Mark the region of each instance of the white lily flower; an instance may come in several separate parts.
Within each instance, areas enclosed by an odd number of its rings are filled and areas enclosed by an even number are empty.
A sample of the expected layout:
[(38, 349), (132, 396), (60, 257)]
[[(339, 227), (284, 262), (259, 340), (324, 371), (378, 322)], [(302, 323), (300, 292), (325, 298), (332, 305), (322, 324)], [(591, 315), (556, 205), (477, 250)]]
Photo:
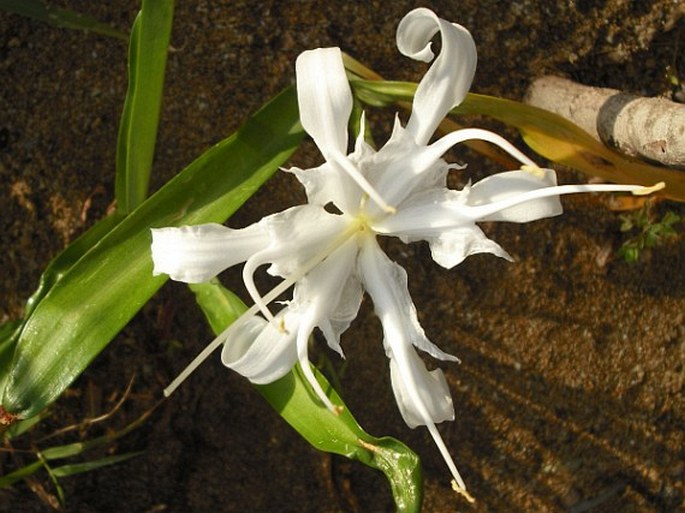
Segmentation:
[[(406, 271), (387, 257), (376, 242), (377, 235), (396, 236), (406, 242), (427, 240), (435, 262), (447, 268), (454, 267), (470, 254), (488, 252), (509, 259), (508, 254), (477, 227), (479, 221), (526, 222), (561, 214), (560, 194), (594, 191), (643, 191), (642, 186), (592, 185), (557, 186), (554, 170), (542, 170), (501, 137), (481, 129), (458, 130), (428, 145), (434, 130), (447, 112), (463, 100), (470, 86), (476, 65), (476, 48), (468, 31), (459, 25), (446, 22), (427, 9), (417, 9), (407, 14), (398, 27), (397, 44), (402, 53), (417, 60), (432, 61), (431, 39), (439, 30), (443, 49), (419, 85), (406, 129), (397, 121), (391, 137), (378, 152), (359, 137), (349, 155), (347, 126), (352, 109), (352, 95), (338, 47), (302, 52), (295, 65), (301, 122), (320, 150), (326, 162), (314, 169), (290, 169), (306, 189), (308, 203), (270, 216), (249, 227), (236, 230), (213, 224), (152, 230), (154, 272), (185, 282), (205, 281), (232, 265), (245, 261), (244, 280), (255, 305), (224, 332), (164, 391), (168, 395), (215, 348), (223, 343), (222, 362), (256, 383), (269, 383), (285, 375), (298, 360), (312, 388), (330, 411), (337, 412), (311, 372), (307, 351), (308, 338), (318, 326), (329, 345), (341, 355), (340, 336), (356, 316), (364, 290), (370, 295), (382, 324), (394, 395), (403, 418), (410, 427), (427, 426), (453, 476), (455, 488), (469, 498), (465, 486), (435, 424), (454, 419), (454, 409), (445, 377), (440, 369), (428, 371), (416, 352), (416, 348), (440, 360), (458, 361), (429, 341), (419, 323), (408, 289)], [(470, 139), (484, 139), (499, 146), (521, 162), (523, 169), (497, 174), (458, 191), (446, 188), (447, 173), (453, 167), (440, 158), (451, 146)], [(284, 279), (277, 287), (262, 297), (253, 282), (253, 273), (263, 264), (270, 264), (268, 272)], [(294, 284), (293, 299), (275, 316), (268, 310), (268, 304)]]

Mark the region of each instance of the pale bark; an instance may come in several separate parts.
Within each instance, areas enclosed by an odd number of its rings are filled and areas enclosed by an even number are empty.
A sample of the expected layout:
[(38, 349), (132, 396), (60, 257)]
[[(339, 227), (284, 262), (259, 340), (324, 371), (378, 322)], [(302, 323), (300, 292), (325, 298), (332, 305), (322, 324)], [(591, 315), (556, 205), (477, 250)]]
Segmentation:
[(646, 98), (624, 93), (614, 89), (590, 87), (578, 84), (567, 79), (550, 76), (546, 76), (535, 80), (530, 86), (524, 101), (529, 104), (558, 114), (568, 119), (602, 142), (630, 156), (637, 157), (674, 167), (685, 168), (685, 106), (662, 98)]

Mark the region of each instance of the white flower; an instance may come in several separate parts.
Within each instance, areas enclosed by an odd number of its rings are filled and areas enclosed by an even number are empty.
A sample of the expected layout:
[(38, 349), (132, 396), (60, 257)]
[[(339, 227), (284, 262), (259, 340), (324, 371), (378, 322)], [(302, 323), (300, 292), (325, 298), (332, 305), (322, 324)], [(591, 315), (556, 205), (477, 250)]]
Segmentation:
[[(326, 162), (314, 169), (290, 169), (306, 189), (308, 203), (267, 217), (252, 226), (237, 230), (214, 224), (153, 230), (152, 254), (155, 274), (166, 273), (173, 279), (192, 283), (206, 281), (231, 266), (245, 261), (243, 279), (256, 305), (240, 318), (191, 365), (190, 371), (216, 346), (223, 343), (222, 362), (256, 383), (270, 383), (283, 376), (299, 361), (310, 385), (327, 408), (337, 411), (314, 377), (308, 361), (307, 346), (312, 331), (318, 326), (330, 347), (343, 356), (339, 338), (356, 316), (364, 290), (370, 295), (383, 328), (385, 350), (389, 359), (392, 387), (402, 416), (409, 427), (427, 426), (448, 466), (459, 490), (468, 497), (464, 483), (434, 424), (454, 418), (454, 409), (445, 377), (440, 369), (428, 371), (416, 352), (416, 348), (440, 360), (458, 361), (428, 340), (420, 324), (407, 287), (406, 271), (387, 257), (376, 241), (378, 235), (396, 236), (406, 242), (427, 240), (436, 263), (451, 269), (470, 254), (488, 252), (509, 259), (508, 254), (477, 227), (477, 221), (527, 222), (562, 213), (558, 195), (592, 190), (637, 191), (639, 186), (557, 186), (553, 170), (542, 170), (502, 138), (488, 131), (473, 129), (458, 130), (428, 145), (441, 119), (465, 97), (475, 72), (476, 48), (468, 31), (459, 25), (446, 22), (427, 9), (415, 9), (400, 22), (396, 41), (401, 52), (414, 59), (433, 61), (430, 40), (439, 30), (443, 49), (419, 85), (406, 129), (397, 120), (391, 138), (376, 152), (359, 137), (349, 155), (347, 126), (352, 109), (352, 95), (338, 48), (310, 50), (298, 56), (296, 67), (298, 98), (302, 124), (319, 148)], [(497, 174), (459, 191), (446, 188), (446, 175), (452, 167), (440, 158), (452, 146), (469, 139), (483, 139), (496, 144), (522, 162), (524, 169)], [(252, 276), (263, 264), (271, 264), (267, 272), (284, 279), (276, 288), (261, 297)], [(275, 317), (268, 309), (269, 303), (294, 284), (293, 298)], [(169, 394), (185, 376), (184, 372), (167, 390)]]

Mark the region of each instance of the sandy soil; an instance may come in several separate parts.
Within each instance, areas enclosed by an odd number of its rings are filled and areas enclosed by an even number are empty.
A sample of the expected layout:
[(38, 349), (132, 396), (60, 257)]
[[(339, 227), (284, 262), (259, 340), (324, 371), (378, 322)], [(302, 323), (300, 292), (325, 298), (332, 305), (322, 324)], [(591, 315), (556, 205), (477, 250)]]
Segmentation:
[[(458, 420), (440, 428), (478, 502), (468, 506), (450, 491), (448, 474), (426, 430), (406, 428), (392, 398), (379, 329), (369, 302), (342, 341), (349, 359), (341, 393), (363, 426), (372, 434), (396, 436), (422, 455), (425, 475), (425, 512), (685, 512), (685, 401), (685, 242), (683, 236), (631, 266), (614, 255), (623, 240), (618, 218), (601, 195), (564, 199), (565, 215), (527, 225), (488, 225), (483, 228), (517, 259), (513, 264), (488, 255), (472, 257), (451, 272), (437, 267), (425, 246), (388, 243), (390, 255), (407, 268), (422, 323), (431, 339), (463, 360), (461, 365), (443, 365), (454, 397)], [(0, 320), (18, 318), (48, 260), (105, 212), (112, 199), (117, 125), (126, 88), (124, 43), (91, 34), (54, 28), (4, 12), (0, 16), (0, 270)], [(124, 464), (62, 480), (69, 512), (173, 512), (260, 511), (283, 512), (393, 511), (393, 502), (383, 476), (359, 464), (315, 452), (274, 413), (248, 383), (212, 359), (169, 401), (162, 405), (145, 425), (107, 450), (114, 453), (141, 449), (145, 454)], [(178, 2), (153, 184), (156, 188), (209, 146), (230, 134), (246, 117), (293, 79), (293, 60), (303, 49), (336, 44), (390, 79), (419, 79), (425, 68), (404, 59), (394, 48), (394, 27), (415, 2), (335, 2), (322, 7), (311, 1), (221, 2)], [(459, 22), (471, 29), (479, 49), (479, 66), (473, 91), (520, 99), (530, 78), (552, 71), (591, 84), (647, 94), (669, 94), (667, 67), (685, 74), (685, 21), (679, 1), (580, 0), (556, 3), (534, 0), (510, 2), (466, 0), (459, 2), (424, 2), (443, 18)], [(132, 322), (53, 408), (53, 414), (36, 434), (15, 443), (26, 450), (45, 433), (110, 409), (135, 374), (133, 391), (121, 410), (106, 423), (59, 439), (64, 442), (88, 438), (125, 425), (159, 400), (163, 388), (211, 336), (184, 285), (170, 283)], [(231, 222), (240, 225), (300, 201), (299, 187), (284, 175), (275, 177)], [(54, 488), (46, 473), (40, 473), (31, 481), (0, 492), (0, 511), (49, 511)], [(125, 29), (132, 23), (136, 1), (63, 3)], [(455, 183), (483, 176), (495, 168), (474, 155), (463, 151), (452, 156), (470, 167), (454, 177)], [(293, 161), (304, 167), (320, 162), (315, 148), (307, 143)], [(30, 456), (17, 452), (0, 454), (3, 474)], [(586, 177), (560, 169), (562, 182), (584, 181)], [(228, 272), (224, 282), (239, 289), (238, 274)], [(392, 113), (376, 124), (379, 141)], [(659, 206), (684, 214), (682, 205)]]

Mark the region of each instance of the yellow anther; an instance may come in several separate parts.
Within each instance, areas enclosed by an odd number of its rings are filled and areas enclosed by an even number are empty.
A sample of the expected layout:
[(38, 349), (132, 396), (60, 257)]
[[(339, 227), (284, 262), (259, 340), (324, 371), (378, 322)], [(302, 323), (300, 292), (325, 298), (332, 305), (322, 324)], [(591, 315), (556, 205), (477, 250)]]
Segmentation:
[(643, 196), (648, 195), (665, 188), (665, 182), (660, 182), (650, 187), (643, 187), (639, 189), (632, 191), (632, 194), (638, 196)]
[(527, 172), (540, 179), (544, 178), (545, 175), (544, 170), (536, 165), (534, 166), (526, 164), (523, 164), (520, 169), (523, 171)]
[(475, 498), (464, 488), (458, 485), (456, 481), (452, 479), (451, 483), (452, 489), (456, 492), (463, 496), (470, 504), (475, 503)]

